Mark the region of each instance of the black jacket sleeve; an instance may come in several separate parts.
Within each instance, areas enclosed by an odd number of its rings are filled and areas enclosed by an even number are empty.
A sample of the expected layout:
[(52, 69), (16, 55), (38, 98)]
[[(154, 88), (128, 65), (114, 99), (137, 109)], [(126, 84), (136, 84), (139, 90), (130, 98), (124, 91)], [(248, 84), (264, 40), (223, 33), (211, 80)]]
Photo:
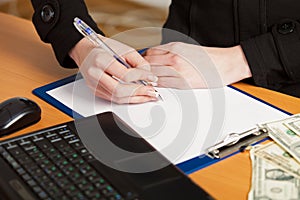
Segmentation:
[(98, 33), (103, 34), (98, 28), (96, 24), (88, 13), (87, 8), (83, 0), (31, 0), (34, 10), (33, 18), (32, 20), (35, 27), (42, 41), (46, 42), (51, 44), (54, 51), (57, 59), (61, 66), (68, 68), (72, 68), (77, 67), (76, 63), (70, 58), (68, 54), (69, 52), (79, 40), (81, 40), (83, 36), (79, 33), (73, 25), (73, 21), (75, 17), (79, 17)]
[(234, 0), (237, 2), (238, 20), (237, 19), (240, 36), (240, 42), (250, 67), (252, 74), (252, 79), (256, 85), (271, 89), (295, 96), (300, 97), (300, 22), (299, 24), (300, 16), (299, 10), (300, 8), (300, 0), (291, 0), (287, 1), (283, 0), (272, 1), (266, 0), (242, 1)]
[(300, 44), (300, 23), (291, 19), (286, 19), (273, 26), (270, 31), (266, 33), (241, 42), (242, 47), (249, 63), (255, 84), (296, 96), (300, 95)]
[[(300, 0), (275, 0), (218, 0), (218, 4), (215, 0), (207, 0), (203, 1), (195, 0), (172, 0), (167, 21), (163, 27), (178, 31), (194, 39), (200, 44), (204, 46), (223, 47), (229, 47), (241, 44), (252, 73), (252, 78), (247, 80), (256, 85), (300, 97), (300, 11)], [(163, 42), (178, 41), (189, 42), (189, 40), (184, 38), (174, 37), (166, 32), (163, 36)]]

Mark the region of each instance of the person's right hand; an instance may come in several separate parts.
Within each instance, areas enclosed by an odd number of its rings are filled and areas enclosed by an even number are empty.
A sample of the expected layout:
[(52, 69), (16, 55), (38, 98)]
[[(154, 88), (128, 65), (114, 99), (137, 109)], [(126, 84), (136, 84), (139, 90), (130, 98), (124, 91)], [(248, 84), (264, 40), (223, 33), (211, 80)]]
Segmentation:
[[(146, 86), (139, 84), (135, 84), (133, 83), (139, 80), (143, 80), (154, 83), (159, 79), (151, 73), (149, 63), (143, 59), (143, 57), (136, 51), (132, 48), (126, 45), (114, 40), (100, 36), (105, 42), (129, 64), (133, 68), (128, 69), (101, 48), (94, 46), (88, 39), (84, 38), (78, 42), (70, 52), (69, 54), (79, 67), (79, 69), (83, 76), (88, 86), (91, 88), (95, 95), (102, 98), (119, 104), (130, 103), (140, 103), (157, 100), (157, 96), (153, 86)], [(121, 81), (117, 81), (118, 78)]]

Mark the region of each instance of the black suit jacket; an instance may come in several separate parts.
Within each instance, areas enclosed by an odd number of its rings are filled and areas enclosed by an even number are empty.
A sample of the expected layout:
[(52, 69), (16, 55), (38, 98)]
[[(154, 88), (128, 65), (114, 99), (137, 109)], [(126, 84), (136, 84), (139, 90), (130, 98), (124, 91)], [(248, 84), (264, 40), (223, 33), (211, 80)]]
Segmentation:
[[(166, 28), (178, 31), (192, 38), (202, 45), (220, 47), (228, 47), (240, 44), (243, 49), (249, 64), (253, 76), (250, 80), (256, 85), (279, 91), (296, 96), (300, 97), (300, 23), (296, 20), (300, 20), (300, 0), (202, 0), (173, 0), (169, 12), (169, 16), (164, 26)], [(73, 19), (76, 15), (80, 17), (99, 33), (103, 34), (89, 15), (83, 0), (31, 0), (35, 11), (33, 18), (33, 22), (42, 40), (51, 43), (60, 64), (65, 67), (76, 67), (74, 61), (68, 56), (68, 52), (82, 37), (75, 29), (72, 24)], [(173, 37), (164, 33), (163, 42), (178, 41), (190, 42), (182, 38)]]

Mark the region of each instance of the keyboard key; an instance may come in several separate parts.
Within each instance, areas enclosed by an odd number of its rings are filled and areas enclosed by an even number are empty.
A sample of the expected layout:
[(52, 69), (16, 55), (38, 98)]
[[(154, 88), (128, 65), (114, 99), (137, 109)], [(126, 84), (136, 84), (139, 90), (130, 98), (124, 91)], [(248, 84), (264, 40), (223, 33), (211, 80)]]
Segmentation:
[(24, 169), (21, 167), (22, 168), (17, 169), (17, 173), (20, 175), (22, 175), (26, 173)]
[(90, 153), (90, 155), (83, 156), (84, 159), (88, 162), (94, 161), (95, 160), (94, 155), (93, 157)]
[(47, 150), (52, 147), (52, 144), (46, 139), (42, 139), (44, 140), (40, 140), (36, 142), (36, 144), (40, 149), (44, 151), (45, 150)]
[(74, 172), (76, 173), (72, 173), (74, 174), (70, 177), (73, 182), (77, 182), (76, 181), (81, 179), (82, 178), (84, 177), (78, 172)]
[(40, 191), (42, 192), (38, 193), (38, 195), (41, 199), (45, 199), (49, 197), (44, 191)]
[(69, 157), (71, 155), (76, 153), (76, 151), (72, 148), (70, 146), (66, 146), (68, 147), (65, 147), (61, 149), (60, 150), (64, 156)]
[(22, 175), (22, 178), (26, 181), (32, 180), (30, 176), (28, 175), (30, 174), (25, 173), (27, 174)]
[(66, 138), (66, 142), (68, 142), (70, 144), (75, 143), (80, 141), (78, 137), (77, 136), (74, 136)]
[(82, 200), (87, 199), (83, 193), (82, 192), (78, 192), (72, 196), (72, 200)]
[(64, 189), (63, 190), (71, 185), (71, 183), (67, 178), (63, 177), (64, 178), (56, 179), (56, 182), (60, 188)]
[(55, 199), (59, 200), (63, 199), (60, 197), (64, 194), (63, 193), (60, 189), (56, 187), (52, 187), (51, 189), (47, 191), (50, 196)]
[(25, 152), (21, 149), (23, 148), (21, 148), (17, 146), (18, 147), (12, 148), (8, 150), (11, 155), (16, 158), (22, 156), (26, 156)]
[(64, 131), (59, 131), (59, 133), (62, 137), (67, 138), (74, 135), (71, 131), (67, 130), (62, 130)]
[(100, 177), (94, 169), (90, 174), (86, 175), (87, 179), (92, 182), (100, 178)]
[(76, 185), (82, 190), (84, 190), (90, 185), (89, 182), (85, 179), (84, 178), (76, 182)]
[(37, 184), (34, 180), (30, 180), (26, 182), (28, 183), (27, 184), (32, 187), (37, 185)]
[(53, 144), (56, 148), (60, 150), (64, 149), (64, 148), (69, 146), (64, 140), (60, 140), (53, 143)]
[(70, 186), (65, 190), (67, 195), (71, 196), (75, 196), (78, 192), (79, 190), (75, 187), (77, 186), (72, 185)]
[(44, 174), (44, 172), (42, 171), (43, 170), (37, 167), (33, 168), (28, 169), (28, 172), (33, 176), (40, 177), (38, 176), (43, 176)]
[(43, 192), (42, 191), (42, 190), (39, 186), (35, 186), (34, 188), (33, 186), (33, 190), (37, 193)]
[(18, 169), (21, 167), (16, 161), (12, 161), (14, 162), (11, 162), (12, 167), (17, 170)]
[(25, 164), (33, 162), (33, 161), (30, 157), (26, 156), (22, 156), (24, 157), (19, 157), (17, 158), (19, 163), (22, 165), (26, 165)]
[(94, 193), (84, 192), (89, 194), (86, 194), (87, 198), (88, 197), (89, 200), (99, 199), (102, 200), (106, 200), (108, 199), (104, 197), (100, 192), (96, 191), (92, 192)]
[(99, 179), (94, 179), (93, 184), (94, 182), (95, 187), (99, 188), (103, 188), (106, 184), (107, 185), (106, 181), (102, 178), (97, 178)]
[(94, 171), (92, 167), (89, 165), (85, 163), (86, 164), (81, 165), (79, 168), (80, 172), (85, 175), (88, 175)]
[(59, 167), (60, 168), (64, 168), (71, 163), (65, 158), (61, 158), (61, 159), (56, 162), (56, 163)]
[(48, 138), (49, 139), (51, 143), (54, 143), (62, 140), (60, 136), (59, 135), (55, 135)]
[(28, 154), (32, 156), (34, 156), (36, 154), (40, 153), (40, 151), (37, 147), (37, 146), (33, 144), (28, 144), (30, 145), (26, 145), (22, 146), (23, 150)]
[(71, 147), (75, 149), (79, 149), (84, 148), (84, 146), (82, 142), (80, 141), (76, 142), (75, 142), (71, 144)]

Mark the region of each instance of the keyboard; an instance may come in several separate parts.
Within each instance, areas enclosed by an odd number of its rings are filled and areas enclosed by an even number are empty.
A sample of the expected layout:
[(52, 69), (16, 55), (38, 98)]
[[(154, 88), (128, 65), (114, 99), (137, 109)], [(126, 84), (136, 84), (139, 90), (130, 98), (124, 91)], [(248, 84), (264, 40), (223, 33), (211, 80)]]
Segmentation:
[[(67, 122), (30, 133), (21, 136), (0, 141), (0, 199), (11, 200), (132, 200), (155, 200), (159, 199), (170, 200), (180, 200), (184, 199), (195, 200), (212, 200), (211, 196), (198, 186), (150, 145), (147, 141), (142, 138), (112, 112), (108, 112), (89, 117)], [(103, 154), (110, 153), (109, 149), (103, 149), (96, 153), (98, 160), (86, 147), (94, 147), (88, 142), (84, 145), (78, 134), (78, 130), (84, 132), (85, 136), (93, 134), (92, 141), (99, 141), (93, 144), (104, 146), (106, 141), (99, 137), (104, 133), (108, 140), (118, 147), (129, 152), (142, 153), (152, 152), (150, 157), (137, 157), (130, 154), (114, 156), (114, 154)], [(127, 167), (133, 168), (137, 167), (152, 166), (156, 163), (163, 167), (155, 170), (137, 173), (126, 171)], [(101, 161), (104, 157), (110, 159), (108, 165)], [(125, 166), (125, 171), (118, 167)]]
[(89, 199), (94, 200), (98, 199), (103, 200), (120, 200), (124, 199), (121, 194), (105, 177), (105, 176), (90, 163), (95, 160), (94, 156), (87, 150), (77, 135), (70, 130), (66, 124), (48, 129), (42, 130), (26, 136), (2, 142), (0, 148), (0, 154), (3, 158), (11, 167), (23, 180), (28, 186), (40, 199), (55, 200), (77, 200)]

